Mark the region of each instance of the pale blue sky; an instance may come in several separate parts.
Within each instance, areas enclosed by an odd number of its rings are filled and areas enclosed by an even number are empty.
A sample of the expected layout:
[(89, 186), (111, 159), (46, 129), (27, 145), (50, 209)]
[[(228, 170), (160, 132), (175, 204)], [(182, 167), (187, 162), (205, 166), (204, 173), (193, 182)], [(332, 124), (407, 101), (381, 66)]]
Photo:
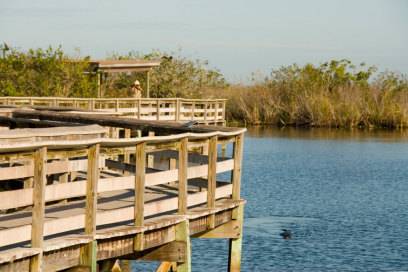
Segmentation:
[(386, 69), (408, 73), (408, 1), (402, 0), (302, 0), (277, 1), (265, 0), (244, 1), (240, 0), (208, 0), (204, 1), (190, 0), (152, 0), (146, 1), (124, 0), (94, 0), (90, 1), (80, 0), (61, 1), (51, 0), (0, 0), (0, 40), (22, 49), (61, 44), (67, 52), (73, 54), (74, 48), (80, 47), (82, 55), (90, 55), (94, 58), (102, 58), (112, 52), (125, 53), (132, 50), (148, 53), (152, 48), (167, 51), (177, 51), (180, 47), (184, 56), (210, 60), (210, 67), (217, 67), (231, 80), (244, 80), (253, 72), (268, 74), (272, 68), (295, 63), (303, 64), (307, 62), (318, 63), (334, 58), (347, 58), (357, 63), (362, 61), (379, 66), (382, 70)]

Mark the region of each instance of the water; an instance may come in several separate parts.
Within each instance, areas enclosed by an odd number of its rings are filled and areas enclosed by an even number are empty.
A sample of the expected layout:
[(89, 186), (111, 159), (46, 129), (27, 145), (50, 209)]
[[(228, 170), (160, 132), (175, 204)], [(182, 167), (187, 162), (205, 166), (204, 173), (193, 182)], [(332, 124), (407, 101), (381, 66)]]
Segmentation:
[[(245, 158), (242, 185), (242, 195), (248, 202), (245, 211), (244, 243), (243, 248), (242, 271), (408, 271), (408, 134), (399, 132), (369, 132), (329, 130), (261, 129), (253, 128), (246, 134), (244, 154)], [(226, 241), (202, 240), (193, 239), (193, 271), (227, 271), (227, 245)], [(290, 229), (294, 236), (292, 240), (283, 240), (279, 235), (282, 228)]]

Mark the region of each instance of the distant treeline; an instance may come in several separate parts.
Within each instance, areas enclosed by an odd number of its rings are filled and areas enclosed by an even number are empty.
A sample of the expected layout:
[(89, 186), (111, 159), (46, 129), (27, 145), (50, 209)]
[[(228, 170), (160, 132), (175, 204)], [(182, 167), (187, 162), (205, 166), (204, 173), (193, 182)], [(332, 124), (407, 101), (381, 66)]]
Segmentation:
[[(108, 59), (160, 59), (162, 64), (151, 72), (151, 97), (221, 98), (227, 98), (227, 116), (229, 120), (250, 124), (290, 126), (361, 127), (367, 128), (376, 127), (396, 128), (408, 126), (408, 80), (406, 76), (397, 73), (387, 72), (377, 73), (376, 68), (362, 64), (356, 66), (347, 60), (333, 60), (317, 66), (310, 64), (302, 66), (293, 65), (274, 70), (263, 80), (255, 80), (249, 85), (229, 84), (218, 70), (209, 68), (207, 61), (193, 60), (178, 55), (155, 51), (149, 54), (140, 54), (133, 52), (126, 55), (112, 55)], [(97, 97), (97, 82), (95, 74), (87, 73), (89, 57), (70, 57), (59, 48), (51, 48), (45, 49), (33, 49), (26, 52), (10, 48), (0, 60), (0, 96), (55, 96), (78, 97)], [(136, 79), (145, 84), (145, 76), (135, 73), (110, 74), (104, 78), (102, 89), (104, 97), (130, 97), (130, 84)]]
[[(89, 57), (71, 57), (64, 53), (62, 49), (50, 47), (46, 49), (31, 49), (25, 52), (9, 47), (0, 60), (0, 96), (51, 96), (74, 97), (97, 97), (97, 76), (89, 71)], [(148, 54), (140, 54), (133, 52), (126, 55), (112, 55), (107, 59), (141, 59), (145, 60), (160, 59), (162, 64), (150, 73), (150, 97), (194, 97), (198, 98), (205, 94), (207, 89), (224, 88), (228, 85), (222, 74), (217, 70), (209, 69), (207, 63), (199, 60), (192, 60), (176, 55), (156, 51)], [(131, 97), (131, 84), (137, 79), (145, 87), (146, 75), (139, 73), (116, 73), (103, 75), (102, 93), (104, 97)]]

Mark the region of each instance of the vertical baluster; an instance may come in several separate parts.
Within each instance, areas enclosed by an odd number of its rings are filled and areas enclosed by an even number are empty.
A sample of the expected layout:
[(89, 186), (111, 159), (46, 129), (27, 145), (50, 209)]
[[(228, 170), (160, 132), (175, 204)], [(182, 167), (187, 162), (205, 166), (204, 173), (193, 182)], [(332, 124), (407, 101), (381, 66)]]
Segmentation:
[(115, 102), (115, 112), (119, 112), (119, 107), (120, 107), (119, 103), (119, 99), (116, 99)]
[[(32, 221), (31, 240), (31, 247), (43, 249), (44, 231), (45, 203), (46, 174), (47, 147), (42, 147), (35, 151), (34, 156), (33, 199)], [(42, 271), (42, 251), (40, 254), (32, 258), (30, 262), (30, 271)]]
[(141, 109), (142, 111), (141, 99), (138, 99), (137, 102), (138, 111), (137, 116), (140, 121), (141, 118)]
[(226, 101), (225, 99), (222, 103), (222, 113), (223, 125), (226, 125)]
[(214, 136), (209, 139), (208, 148), (208, 185), (207, 200), (207, 204), (209, 208), (214, 208), (215, 206), (215, 202), (216, 180), (216, 175), (217, 153), (217, 136)]
[[(127, 139), (131, 138), (131, 129), (127, 128), (125, 128), (124, 131), (124, 138), (128, 138)], [(125, 150), (124, 157), (124, 162), (126, 163), (130, 163), (130, 153), (126, 151)]]
[[(139, 227), (143, 226), (144, 222), (144, 200), (145, 174), (146, 156), (145, 149), (146, 143), (138, 143), (136, 146), (136, 160), (135, 165), (136, 163), (135, 184), (135, 192), (134, 215), (134, 225)], [(134, 250), (143, 250), (143, 233), (141, 233), (136, 236), (134, 243)]]
[(206, 101), (204, 104), (204, 123), (207, 125), (208, 124), (207, 119), (208, 110), (207, 109), (208, 107), (208, 103)]
[(179, 152), (178, 157), (179, 161), (178, 170), (178, 210), (179, 214), (185, 214), (187, 213), (188, 197), (188, 190), (187, 192), (188, 186), (187, 174), (188, 162), (188, 140), (187, 138), (183, 138), (179, 143)]
[(88, 152), (88, 162), (86, 194), (86, 210), (85, 233), (89, 235), (94, 235), (96, 230), (96, 223), (97, 201), (97, 188), (99, 176), (99, 159), (100, 145), (96, 144), (89, 147)]
[(181, 108), (181, 102), (179, 98), (177, 98), (176, 105), (176, 107), (175, 120), (178, 121), (180, 120)]
[(192, 102), (191, 111), (191, 120), (194, 120), (195, 114), (195, 102)]
[[(147, 167), (150, 168), (154, 168), (154, 155), (151, 153), (147, 155)], [(155, 136), (155, 132), (153, 131), (149, 131), (148, 134), (149, 137), (153, 137)]]
[(158, 98), (156, 101), (156, 115), (157, 113), (156, 119), (159, 120), (160, 120), (160, 102)]
[[(88, 147), (88, 166), (87, 173), (86, 194), (85, 217), (85, 234), (90, 236), (94, 239), (96, 232), (97, 199), (98, 194), (97, 191), (99, 176), (99, 161), (100, 145), (96, 144)], [(85, 245), (81, 248), (81, 264), (89, 267), (92, 272), (96, 271), (97, 267), (96, 252), (97, 249), (96, 240), (92, 240), (89, 244)]]
[(218, 117), (218, 103), (216, 100), (215, 104), (214, 115), (214, 125), (218, 124), (217, 123)]

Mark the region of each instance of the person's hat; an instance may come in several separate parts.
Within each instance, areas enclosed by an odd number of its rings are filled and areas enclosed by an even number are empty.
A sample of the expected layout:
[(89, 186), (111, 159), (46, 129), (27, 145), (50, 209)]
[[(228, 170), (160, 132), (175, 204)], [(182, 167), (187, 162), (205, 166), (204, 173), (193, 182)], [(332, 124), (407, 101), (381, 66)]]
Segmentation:
[(140, 83), (137, 79), (134, 83), (135, 86), (140, 86)]

